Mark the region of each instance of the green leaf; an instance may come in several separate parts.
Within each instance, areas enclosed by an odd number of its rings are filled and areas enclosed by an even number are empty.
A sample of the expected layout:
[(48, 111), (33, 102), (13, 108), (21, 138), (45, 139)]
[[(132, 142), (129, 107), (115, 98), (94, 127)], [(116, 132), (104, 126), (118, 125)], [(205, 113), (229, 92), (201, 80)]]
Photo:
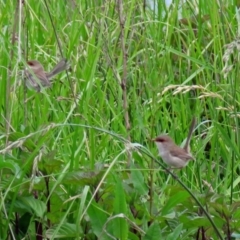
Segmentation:
[[(122, 183), (122, 180), (116, 177), (115, 194), (114, 192), (115, 197), (114, 204), (114, 214), (118, 214), (121, 213), (125, 215), (127, 215), (127, 211), (126, 198)], [(114, 227), (113, 225), (114, 236), (120, 239), (128, 239), (128, 225), (125, 219), (120, 217), (118, 217), (113, 220)]]
[(67, 184), (79, 184), (84, 186), (87, 185), (93, 186), (97, 181), (98, 183), (98, 179), (101, 178), (104, 172), (102, 171), (94, 170), (96, 171), (84, 171), (86, 172), (81, 171), (71, 172), (67, 173), (64, 179), (64, 183)]
[(37, 217), (43, 218), (43, 217), (46, 212), (46, 207), (45, 203), (44, 203), (40, 200), (33, 198), (35, 197), (30, 196), (28, 197), (23, 197), (19, 198), (20, 203), (21, 202), (32, 209), (33, 212), (35, 213)]
[(181, 216), (180, 215), (179, 220), (182, 224), (183, 223), (185, 228), (190, 228), (207, 227), (211, 227), (211, 223), (209, 221), (205, 216), (201, 216), (191, 217), (191, 218), (187, 215), (186, 214)]
[[(10, 169), (10, 171), (17, 177), (15, 178), (20, 178), (21, 174), (21, 170), (18, 164), (17, 164), (13, 161), (11, 160), (5, 161), (1, 159), (0, 160), (0, 170), (4, 170), (3, 173), (4, 174), (8, 173)], [(2, 159), (2, 156), (1, 157)]]
[(138, 235), (131, 232), (129, 232), (129, 238), (127, 239), (135, 240), (139, 240), (139, 236)]
[(165, 215), (169, 213), (172, 209), (172, 208), (176, 206), (177, 204), (182, 203), (189, 197), (189, 193), (188, 193), (185, 191), (180, 191), (175, 194), (173, 194), (167, 202), (165, 206), (162, 209), (162, 215)]
[[(76, 230), (77, 229), (75, 224), (65, 223), (59, 228), (59, 230), (57, 225), (56, 225), (46, 231), (46, 238), (54, 239), (59, 238), (73, 238), (77, 236), (78, 235), (79, 237), (79, 232), (78, 234)], [(55, 233), (56, 229), (58, 229), (57, 233), (56, 232)], [(81, 228), (81, 232), (80, 234), (82, 234), (82, 230)]]
[(166, 239), (167, 240), (174, 240), (181, 239), (179, 237), (181, 233), (183, 226), (183, 224), (179, 224), (173, 231), (173, 232), (168, 235)]
[(214, 208), (219, 215), (225, 219), (225, 218), (229, 218), (228, 219), (232, 217), (232, 213), (230, 211), (227, 207), (226, 203), (224, 203), (220, 204), (215, 202), (210, 202), (209, 205)]
[(143, 240), (157, 240), (162, 239), (161, 229), (159, 223), (155, 222), (151, 224), (151, 225), (148, 229), (144, 237), (143, 236)]
[(92, 227), (93, 231), (96, 235), (98, 237), (102, 237), (104, 236), (103, 231), (104, 224), (105, 224), (107, 220), (107, 216), (106, 214), (100, 205), (93, 201), (89, 207), (87, 212), (90, 219), (90, 223)]
[(51, 158), (47, 158), (45, 155), (42, 160), (42, 161), (39, 162), (39, 168), (40, 170), (46, 172), (44, 173), (50, 174), (54, 172), (61, 171), (61, 167), (63, 166), (63, 161), (58, 159)]
[(138, 193), (142, 195), (146, 195), (148, 192), (149, 191), (147, 185), (145, 184), (145, 180), (141, 172), (142, 171), (140, 171), (136, 169), (137, 170), (132, 170), (131, 173), (132, 180), (134, 187), (138, 192)]

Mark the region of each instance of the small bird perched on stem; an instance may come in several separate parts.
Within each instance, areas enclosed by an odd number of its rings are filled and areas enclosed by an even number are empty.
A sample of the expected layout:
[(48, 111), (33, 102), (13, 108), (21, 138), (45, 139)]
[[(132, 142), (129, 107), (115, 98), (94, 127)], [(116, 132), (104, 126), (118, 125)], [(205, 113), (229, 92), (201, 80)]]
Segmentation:
[(34, 90), (39, 92), (41, 89), (41, 87), (46, 88), (51, 86), (51, 84), (50, 79), (56, 75), (57, 74), (67, 69), (68, 67), (67, 61), (66, 59), (62, 59), (53, 69), (53, 70), (49, 72), (50, 73), (44, 71), (44, 69), (42, 65), (39, 61), (35, 60), (31, 60), (27, 62), (28, 67), (25, 69), (26, 83), (27, 87)]
[(188, 136), (183, 148), (177, 146), (174, 142), (169, 136), (165, 135), (161, 135), (152, 140), (156, 143), (156, 145), (159, 151), (159, 154), (165, 163), (174, 168), (182, 168), (186, 166), (190, 160), (195, 160), (193, 156), (191, 155), (190, 150), (190, 142), (196, 123), (196, 119), (197, 118), (193, 117), (189, 130)]

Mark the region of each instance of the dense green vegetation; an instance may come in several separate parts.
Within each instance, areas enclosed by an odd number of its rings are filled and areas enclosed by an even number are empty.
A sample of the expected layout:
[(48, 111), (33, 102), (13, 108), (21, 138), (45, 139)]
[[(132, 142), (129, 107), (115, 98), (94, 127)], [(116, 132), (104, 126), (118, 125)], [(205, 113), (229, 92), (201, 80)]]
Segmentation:
[[(240, 191), (239, 114), (240, 101), (239, 84), (239, 24), (235, 5), (229, 1), (209, 1), (205, 0), (189, 1), (182, 5), (182, 17), (178, 16), (180, 2), (176, 1), (167, 11), (163, 3), (159, 3), (155, 11), (148, 9), (141, 0), (118, 1), (74, 0), (43, 1), (25, 0), (21, 6), (15, 1), (0, 1), (1, 43), (0, 73), (1, 109), (0, 128), (1, 132), (0, 165), (0, 239), (145, 239), (240, 239)], [(159, 157), (155, 144), (149, 140), (163, 132), (168, 134), (180, 145), (186, 137), (191, 120), (194, 115), (198, 121), (191, 145), (192, 152), (196, 159), (183, 169), (169, 172)], [(62, 56), (70, 60), (71, 69), (57, 76), (51, 87), (36, 92), (25, 87), (23, 73), (27, 60), (38, 59), (48, 72)]]

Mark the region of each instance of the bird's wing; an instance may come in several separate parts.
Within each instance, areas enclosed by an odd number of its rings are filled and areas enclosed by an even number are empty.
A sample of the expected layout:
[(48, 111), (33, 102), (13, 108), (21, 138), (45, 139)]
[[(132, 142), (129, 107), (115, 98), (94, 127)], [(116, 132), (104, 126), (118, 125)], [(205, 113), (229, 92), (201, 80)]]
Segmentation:
[(185, 151), (184, 149), (180, 148), (175, 148), (170, 150), (170, 154), (175, 157), (181, 158), (182, 160), (186, 161), (191, 160), (189, 159), (195, 160), (193, 156)]

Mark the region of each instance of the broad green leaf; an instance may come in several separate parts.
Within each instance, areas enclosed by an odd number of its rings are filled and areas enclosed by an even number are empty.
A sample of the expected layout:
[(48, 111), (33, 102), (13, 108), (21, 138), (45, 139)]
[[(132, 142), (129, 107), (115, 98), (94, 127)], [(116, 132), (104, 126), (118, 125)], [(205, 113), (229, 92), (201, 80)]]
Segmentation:
[(184, 227), (187, 228), (197, 228), (202, 226), (203, 227), (210, 227), (211, 225), (211, 224), (207, 218), (203, 216), (198, 216), (190, 218), (189, 215), (190, 214), (186, 215), (188, 214), (184, 215), (183, 215), (179, 217), (179, 221), (184, 224)]
[(26, 205), (24, 206), (29, 206), (36, 215), (38, 217), (43, 218), (43, 217), (46, 212), (46, 204), (40, 200), (36, 199), (32, 196), (28, 196), (30, 197), (23, 197), (19, 198), (19, 202), (20, 201), (24, 204)]
[(90, 223), (92, 227), (93, 231), (97, 237), (103, 236), (105, 235), (103, 232), (103, 227), (106, 222), (107, 218), (107, 216), (103, 209), (102, 209), (101, 205), (97, 204), (96, 202), (92, 202), (90, 206), (89, 207), (87, 212), (90, 219)]
[(181, 239), (179, 237), (181, 233), (183, 226), (183, 224), (179, 224), (173, 231), (173, 232), (168, 235), (166, 239), (167, 240), (174, 240)]
[(92, 186), (96, 184), (94, 183), (98, 182), (98, 179), (102, 176), (104, 172), (96, 170), (97, 171), (79, 171), (71, 172), (67, 173), (64, 179), (64, 183), (67, 184), (89, 185)]
[(155, 222), (151, 224), (151, 225), (146, 232), (145, 237), (144, 235), (143, 240), (157, 240), (162, 239), (161, 229), (159, 223)]
[(211, 202), (208, 204), (216, 210), (216, 212), (218, 212), (220, 216), (224, 216), (225, 219), (225, 217), (227, 218), (231, 218), (232, 216), (232, 214), (228, 208), (226, 204), (227, 203), (220, 204), (216, 202)]
[[(64, 223), (59, 229), (57, 233), (55, 231), (58, 227), (57, 225), (52, 227), (46, 231), (45, 235), (47, 236), (45, 237), (52, 239), (52, 237), (57, 238), (72, 238), (76, 237), (79, 233), (76, 232), (76, 224)], [(82, 234), (82, 230), (81, 228), (81, 233), (79, 234)]]
[(170, 198), (162, 209), (161, 214), (164, 215), (168, 214), (172, 209), (172, 208), (176, 206), (177, 204), (182, 203), (189, 197), (189, 193), (188, 193), (185, 191), (180, 191), (175, 194), (171, 195), (171, 197)]
[(3, 170), (3, 174), (10, 172), (7, 170), (9, 170), (17, 177), (15, 178), (19, 178), (21, 174), (21, 169), (18, 164), (17, 165), (14, 161), (10, 160), (4, 161), (0, 159), (0, 170)]
[(132, 182), (133, 182), (134, 187), (139, 194), (141, 195), (145, 195), (147, 194), (149, 190), (145, 182), (145, 180), (140, 170), (136, 169), (135, 171), (135, 169), (131, 171)]
[(129, 238), (127, 239), (135, 240), (139, 240), (139, 236), (138, 235), (131, 232), (129, 232)]

